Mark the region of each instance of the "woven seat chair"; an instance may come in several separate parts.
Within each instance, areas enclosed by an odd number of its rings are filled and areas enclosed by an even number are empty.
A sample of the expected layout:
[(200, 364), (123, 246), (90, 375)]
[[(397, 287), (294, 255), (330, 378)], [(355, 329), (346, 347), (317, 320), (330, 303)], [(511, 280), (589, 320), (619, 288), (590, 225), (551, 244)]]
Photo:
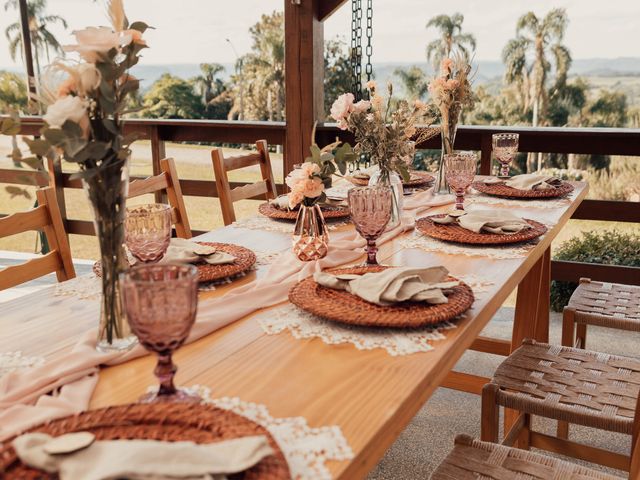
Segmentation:
[(500, 406), (521, 412), (518, 420), (505, 439), (507, 446), (516, 441), (526, 448), (533, 446), (623, 470), (628, 470), (629, 457), (623, 455), (536, 432), (531, 430), (530, 415), (538, 415), (547, 418), (630, 435), (634, 434), (634, 421), (640, 389), (640, 360), (568, 347), (550, 345), (526, 339), (497, 369), (491, 382), (482, 389), (482, 440), (497, 442), (499, 410)]
[[(268, 148), (266, 140), (258, 140), (256, 144), (257, 151), (242, 155), (230, 156), (225, 158), (221, 148), (214, 148), (211, 153), (217, 190), (220, 201), (224, 224), (228, 225), (236, 221), (236, 217), (233, 203), (240, 200), (258, 197), (269, 199), (275, 199), (277, 195), (275, 182), (272, 170)], [(228, 178), (228, 171), (259, 165), (261, 172), (262, 180), (255, 183), (239, 186), (232, 188)]]
[(621, 480), (621, 477), (613, 476), (565, 461), (539, 454), (498, 444), (475, 440), (466, 435), (457, 435), (454, 448), (438, 467), (431, 477), (432, 480), (470, 480), (487, 479), (504, 480), (511, 479), (554, 480)]
[[(640, 332), (640, 286), (595, 282), (587, 278), (581, 278), (580, 282), (563, 311), (562, 345), (586, 349), (587, 325), (604, 327), (630, 331)], [(562, 438), (568, 438), (569, 423), (559, 421), (558, 430), (558, 436)]]

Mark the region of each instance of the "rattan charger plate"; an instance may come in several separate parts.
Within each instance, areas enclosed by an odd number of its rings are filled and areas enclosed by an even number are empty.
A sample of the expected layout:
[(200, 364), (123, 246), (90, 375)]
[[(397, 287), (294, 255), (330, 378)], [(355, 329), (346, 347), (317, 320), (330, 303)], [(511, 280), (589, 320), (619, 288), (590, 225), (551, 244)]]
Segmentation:
[(433, 222), (432, 218), (441, 218), (446, 216), (446, 214), (439, 214), (418, 219), (416, 222), (416, 229), (428, 236), (441, 240), (458, 243), (480, 245), (493, 245), (517, 243), (534, 239), (546, 233), (547, 227), (543, 224), (533, 220), (523, 219), (532, 226), (530, 228), (514, 234), (504, 234), (478, 233), (468, 230), (457, 224), (441, 224)]
[[(289, 300), (298, 307), (320, 317), (337, 322), (360, 326), (375, 327), (414, 328), (437, 324), (452, 319), (468, 310), (474, 302), (474, 296), (470, 287), (462, 282), (457, 286), (451, 289), (447, 296), (449, 300), (447, 304), (433, 305), (422, 302), (404, 302), (391, 306), (381, 306), (370, 303), (346, 291), (336, 290), (318, 285), (311, 276), (294, 286), (289, 293)], [(360, 266), (328, 270), (333, 274), (363, 274), (369, 272), (377, 272), (391, 267), (381, 266)], [(447, 280), (456, 280), (452, 276)]]
[(479, 192), (494, 196), (505, 198), (532, 199), (559, 198), (569, 194), (574, 190), (574, 186), (568, 182), (564, 182), (556, 188), (539, 190), (522, 190), (507, 186), (504, 184), (489, 184), (480, 181), (472, 183), (472, 187)]
[[(280, 209), (268, 202), (265, 202), (260, 205), (258, 209), (259, 213), (267, 217), (278, 220), (284, 220), (295, 221), (297, 218), (298, 210), (288, 210)], [(348, 217), (350, 213), (348, 206), (344, 205), (326, 205), (322, 204), (321, 209), (324, 219), (336, 219)]]
[[(194, 242), (200, 244), (215, 247), (216, 249), (230, 254), (235, 257), (235, 261), (228, 264), (214, 265), (210, 265), (206, 263), (201, 263), (194, 265), (198, 268), (199, 282), (209, 282), (233, 276), (250, 269), (256, 263), (256, 256), (254, 252), (244, 247), (232, 244), (225, 243), (203, 242)], [(93, 271), (99, 278), (102, 274), (101, 261), (96, 261), (93, 266)]]
[[(248, 436), (265, 435), (275, 453), (267, 457), (239, 477), (248, 480), (282, 480), (290, 478), (289, 468), (282, 452), (273, 438), (265, 428), (240, 415), (210, 405), (176, 404), (165, 404), (133, 404), (87, 411), (76, 415), (52, 421), (29, 430), (31, 432), (41, 432), (54, 436), (80, 431), (90, 431), (100, 440), (131, 439), (143, 439), (165, 441), (192, 441), (196, 443), (211, 443)], [(17, 457), (9, 439), (0, 446), (0, 476), (4, 479), (34, 480), (39, 479), (53, 479), (59, 477), (26, 466)]]
[[(418, 171), (410, 171), (410, 180), (406, 182), (403, 181), (403, 187), (416, 187), (426, 185), (434, 181), (434, 177), (430, 174), (426, 172)], [(357, 186), (368, 186), (369, 182), (369, 178), (358, 178), (350, 176), (347, 177), (350, 182)]]

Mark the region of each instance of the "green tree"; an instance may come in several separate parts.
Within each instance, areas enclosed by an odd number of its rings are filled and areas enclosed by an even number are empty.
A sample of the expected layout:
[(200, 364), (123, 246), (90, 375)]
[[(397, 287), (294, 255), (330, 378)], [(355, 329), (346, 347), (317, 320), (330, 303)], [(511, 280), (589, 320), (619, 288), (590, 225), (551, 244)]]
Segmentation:
[(14, 110), (26, 111), (28, 98), (26, 84), (22, 77), (14, 73), (4, 71), (0, 71), (0, 114), (7, 114), (10, 110)]
[(157, 81), (153, 83), (149, 90), (143, 97), (143, 108), (142, 117), (153, 118), (162, 118), (189, 119), (202, 118), (203, 110), (203, 106), (201, 101), (190, 82), (175, 76), (165, 73)]
[(393, 74), (399, 78), (404, 88), (407, 95), (410, 99), (418, 99), (423, 100), (426, 98), (428, 91), (428, 81), (424, 72), (420, 67), (413, 65), (408, 70), (397, 68)]
[(434, 40), (428, 43), (426, 50), (427, 59), (432, 62), (435, 70), (437, 70), (442, 59), (450, 56), (452, 52), (458, 51), (468, 59), (476, 48), (476, 39), (472, 34), (462, 33), (462, 25), (465, 17), (459, 13), (455, 13), (450, 16), (445, 14), (439, 15), (430, 19), (426, 26), (427, 29), (434, 27), (439, 31), (440, 38)]
[[(502, 52), (503, 60), (506, 66), (505, 80), (509, 83), (514, 83), (523, 89), (522, 97), (525, 102), (523, 108), (532, 108), (532, 125), (536, 126), (547, 123), (547, 110), (549, 97), (548, 76), (552, 67), (549, 57), (553, 56), (556, 70), (555, 89), (561, 88), (566, 82), (567, 74), (571, 64), (571, 56), (569, 51), (562, 43), (568, 22), (568, 18), (564, 9), (557, 8), (552, 10), (543, 18), (537, 17), (533, 12), (529, 12), (519, 18), (516, 29), (516, 38), (509, 41)], [(533, 170), (535, 158), (532, 154), (529, 161), (528, 170)], [(538, 168), (541, 167), (542, 156), (538, 155)]]
[[(46, 13), (47, 4), (47, 0), (29, 0), (27, 4), (27, 12), (29, 23), (30, 36), (33, 48), (33, 55), (36, 66), (36, 73), (39, 78), (40, 74), (40, 61), (43, 54), (46, 56), (48, 62), (50, 59), (50, 53), (62, 53), (62, 47), (56, 38), (50, 30), (51, 25), (59, 24), (66, 29), (68, 24), (65, 19), (58, 15), (51, 15)], [(9, 43), (9, 51), (12, 58), (15, 62), (19, 50), (22, 56), (23, 50), (20, 21), (17, 21), (7, 26), (5, 30), (5, 35)], [(19, 12), (19, 4), (18, 0), (6, 0), (4, 7), (5, 12), (11, 9)]]
[(191, 79), (196, 92), (200, 95), (204, 110), (204, 117), (210, 119), (226, 119), (233, 104), (233, 96), (229, 91), (228, 84), (218, 76), (224, 72), (224, 67), (216, 63), (201, 63), (200, 67), (202, 74)]
[(331, 106), (337, 97), (343, 93), (351, 91), (351, 73), (350, 64), (345, 42), (338, 37), (325, 41), (324, 52), (324, 70), (325, 74), (324, 83), (324, 110), (327, 115), (330, 110)]

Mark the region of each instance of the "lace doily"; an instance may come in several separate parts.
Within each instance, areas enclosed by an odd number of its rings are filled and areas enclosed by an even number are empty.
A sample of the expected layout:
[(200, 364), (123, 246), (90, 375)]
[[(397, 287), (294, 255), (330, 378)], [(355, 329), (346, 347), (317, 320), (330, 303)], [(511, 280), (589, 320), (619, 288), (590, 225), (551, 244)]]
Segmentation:
[[(332, 476), (326, 465), (327, 460), (349, 460), (353, 458), (353, 453), (339, 426), (310, 427), (303, 417), (274, 418), (265, 406), (261, 404), (246, 402), (236, 397), (211, 398), (211, 388), (195, 385), (184, 389), (200, 396), (206, 404), (210, 404), (222, 409), (228, 410), (252, 420), (267, 429), (278, 444), (286, 459), (293, 479), (298, 480), (330, 480)], [(158, 387), (149, 387), (148, 392), (156, 391)]]
[(28, 368), (42, 365), (44, 362), (44, 358), (40, 357), (33, 357), (23, 356), (20, 351), (0, 353), (0, 378), (6, 374), (16, 370)]
[(482, 246), (464, 245), (441, 241), (425, 235), (415, 232), (399, 240), (401, 248), (411, 248), (420, 249), (429, 252), (436, 252), (454, 255), (477, 256), (499, 259), (514, 259), (526, 256), (537, 244), (536, 240), (519, 244), (500, 246)]
[(556, 199), (538, 200), (522, 200), (503, 198), (487, 195), (480, 193), (465, 196), (465, 202), (470, 204), (487, 205), (504, 205), (525, 208), (529, 207), (538, 208), (564, 208), (571, 204), (575, 198), (575, 191), (565, 197)]
[(454, 324), (446, 322), (437, 326), (428, 327), (417, 329), (395, 329), (387, 328), (381, 329), (343, 325), (323, 319), (288, 303), (257, 315), (256, 318), (264, 332), (268, 334), (276, 334), (289, 330), (294, 337), (299, 339), (314, 338), (320, 338), (324, 343), (331, 344), (350, 343), (360, 350), (371, 350), (381, 348), (387, 351), (391, 356), (398, 356), (430, 351), (434, 348), (430, 343), (446, 338), (440, 331), (455, 328)]
[[(289, 234), (289, 235), (293, 233), (294, 223), (290, 222), (275, 220), (259, 215), (261, 216), (254, 216), (236, 221), (231, 225), (236, 228), (244, 228), (253, 230), (257, 230), (275, 232)], [(349, 224), (349, 221), (337, 220), (339, 221), (327, 221), (326, 223), (328, 230), (332, 231)]]

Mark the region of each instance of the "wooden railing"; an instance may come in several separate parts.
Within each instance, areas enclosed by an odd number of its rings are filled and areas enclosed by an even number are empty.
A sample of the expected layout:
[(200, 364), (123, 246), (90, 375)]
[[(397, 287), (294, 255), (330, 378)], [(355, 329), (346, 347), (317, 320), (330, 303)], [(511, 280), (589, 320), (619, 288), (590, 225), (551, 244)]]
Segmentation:
[[(491, 170), (491, 137), (493, 133), (506, 132), (520, 133), (519, 150), (523, 152), (624, 155), (640, 157), (640, 129), (586, 129), (476, 126), (460, 126), (456, 138), (456, 148), (481, 151), (480, 173), (489, 174)], [(151, 142), (152, 170), (155, 174), (160, 171), (159, 162), (165, 155), (165, 142), (182, 142), (189, 141), (252, 144), (258, 139), (265, 139), (271, 145), (285, 145), (287, 141), (287, 131), (285, 122), (237, 122), (198, 120), (165, 120), (138, 119), (127, 121), (126, 132), (138, 132), (141, 138)], [(598, 280), (640, 284), (640, 268), (625, 267), (560, 261), (552, 261), (552, 278), (559, 280), (576, 280), (580, 277), (590, 277)], [(577, 210), (572, 218), (577, 219), (640, 223), (640, 204), (633, 202), (602, 200), (585, 200)], [(66, 218), (63, 188), (81, 188), (80, 182), (69, 178), (70, 174), (55, 170), (53, 178), (68, 232), (75, 234), (94, 234), (91, 222)], [(28, 182), (46, 185), (48, 179), (40, 173), (24, 170), (0, 169), (0, 183), (24, 184)], [(210, 181), (185, 179), (180, 181), (184, 196), (217, 197), (216, 183)], [(321, 146), (337, 139), (354, 142), (349, 133), (337, 129), (335, 125), (318, 125), (317, 141)], [(21, 135), (36, 135), (43, 124), (38, 117), (24, 118)], [(436, 136), (418, 147), (440, 149), (440, 139)], [(284, 170), (289, 171), (293, 164), (301, 162), (302, 158), (284, 158)], [(278, 185), (281, 192), (284, 186)]]

